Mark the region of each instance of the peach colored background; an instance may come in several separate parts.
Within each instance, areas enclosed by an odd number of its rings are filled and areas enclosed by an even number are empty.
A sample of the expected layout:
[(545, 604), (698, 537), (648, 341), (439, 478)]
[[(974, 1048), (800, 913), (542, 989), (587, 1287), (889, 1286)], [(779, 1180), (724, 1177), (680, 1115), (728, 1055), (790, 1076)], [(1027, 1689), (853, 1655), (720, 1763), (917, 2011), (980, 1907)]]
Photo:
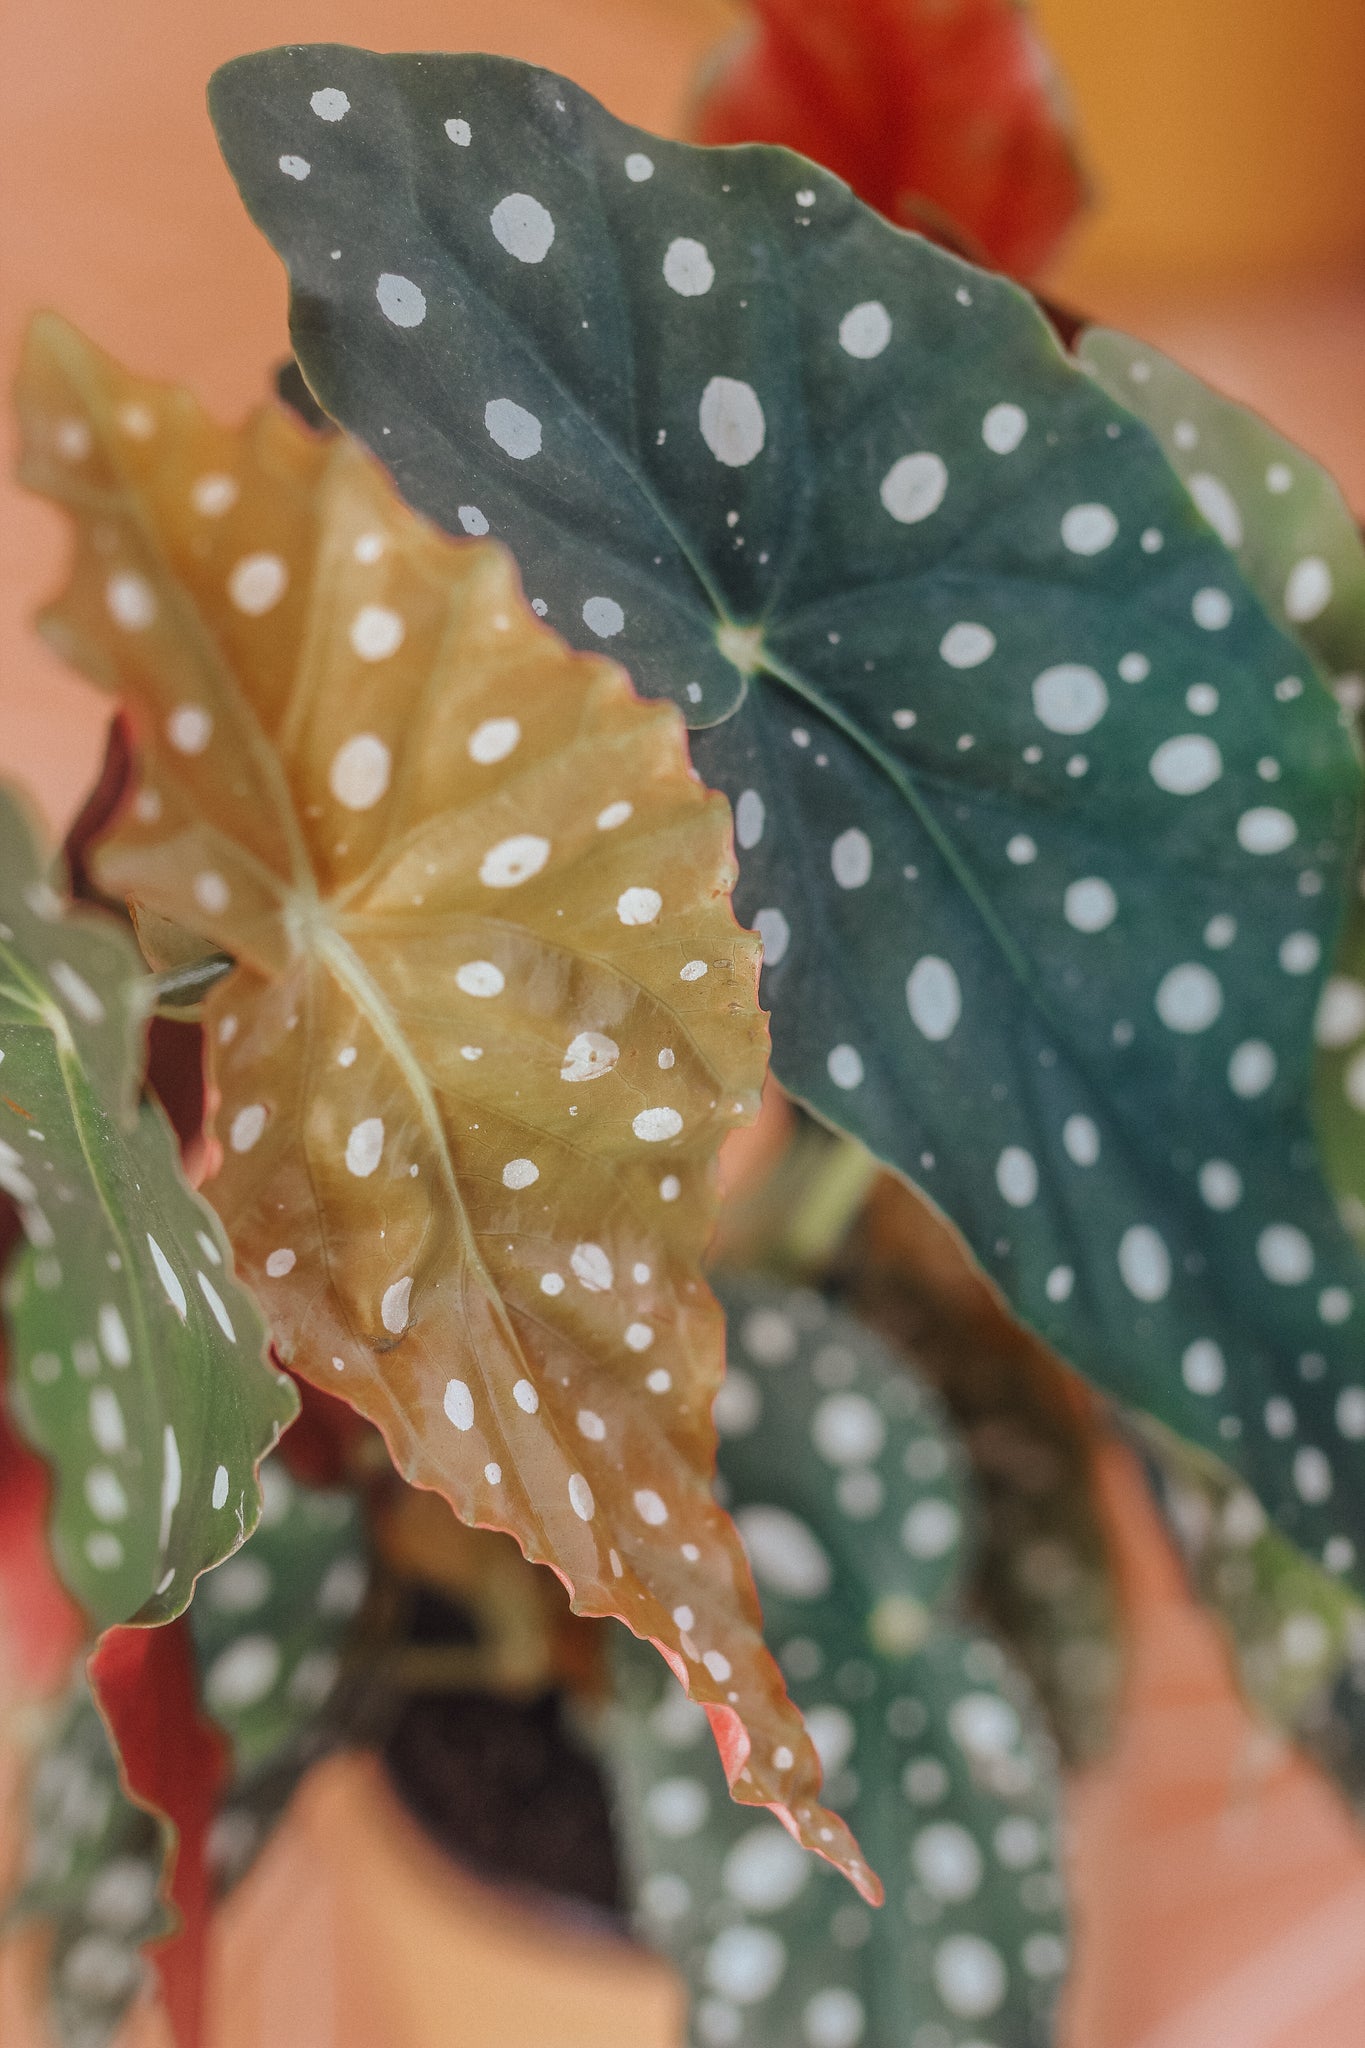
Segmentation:
[[(54, 305), (142, 372), (181, 378), (229, 417), (252, 404), (284, 346), (284, 282), (221, 169), (202, 104), (207, 72), (229, 54), (281, 40), (340, 39), (382, 47), (490, 47), (568, 70), (625, 116), (675, 129), (694, 62), (734, 17), (720, 0), (384, 0), (6, 0), (0, 35), (0, 357), (9, 376), (23, 322), (35, 305)], [(1108, 204), (1056, 280), (1080, 302), (1149, 334), (1265, 410), (1331, 462), (1365, 507), (1365, 183), (1358, 174), (1365, 123), (1365, 6), (1350, 0), (1041, 0), (1041, 12), (1093, 124)], [(1365, 2037), (1365, 1848), (1325, 1784), (1254, 1724), (1232, 1695), (1216, 1638), (1184, 1598), (1130, 1466), (1115, 1452), (1107, 1471), (1135, 1627), (1127, 1713), (1115, 1758), (1072, 1792), (1070, 1813), (1081, 1959), (1069, 2000), (1066, 2048), (1358, 2048)], [(395, 1811), (370, 1765), (343, 1760), (318, 1773), (255, 1875), (221, 1918), (211, 2048), (673, 2048), (679, 1999), (667, 1971), (617, 1946), (526, 1918), (442, 1866)], [(0, 491), (0, 764), (27, 780), (57, 830), (91, 774), (101, 745), (101, 707), (33, 641), (26, 619), (62, 571), (61, 522), (4, 483)], [(21, 2048), (35, 2040), (19, 2013), (26, 1953), (15, 1948), (0, 1966), (0, 2041)]]

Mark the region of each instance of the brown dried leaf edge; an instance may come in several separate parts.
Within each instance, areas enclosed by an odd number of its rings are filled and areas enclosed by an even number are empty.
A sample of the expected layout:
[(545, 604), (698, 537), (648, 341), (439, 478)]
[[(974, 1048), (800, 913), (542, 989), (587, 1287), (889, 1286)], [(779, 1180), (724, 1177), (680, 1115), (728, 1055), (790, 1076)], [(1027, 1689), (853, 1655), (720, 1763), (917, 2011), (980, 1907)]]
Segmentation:
[[(319, 439), (271, 405), (234, 433), (211, 422), (188, 393), (131, 378), (61, 322), (44, 317), (31, 333), (20, 384), (27, 482), (71, 511), (78, 531), (74, 575), (43, 623), (50, 641), (127, 707), (140, 751), (141, 783), (97, 861), (103, 883), (234, 956), (238, 966), (205, 1005), (212, 1111), (222, 1165), (207, 1187), (289, 1365), (374, 1421), (407, 1479), (442, 1493), (465, 1522), (504, 1530), (563, 1579), (579, 1613), (618, 1616), (656, 1646), (708, 1712), (736, 1799), (766, 1806), (871, 1896), (878, 1890), (843, 1822), (818, 1806), (819, 1761), (762, 1640), (753, 1583), (731, 1523), (711, 1499), (712, 1400), (724, 1368), (723, 1317), (699, 1270), (713, 1222), (713, 1160), (724, 1134), (756, 1112), (767, 1033), (756, 999), (757, 941), (734, 923), (729, 808), (693, 776), (677, 711), (640, 700), (614, 663), (571, 653), (525, 604), (511, 557), (493, 542), (453, 543), (410, 515), (354, 444)], [(585, 615), (610, 637), (611, 607), (585, 600)]]

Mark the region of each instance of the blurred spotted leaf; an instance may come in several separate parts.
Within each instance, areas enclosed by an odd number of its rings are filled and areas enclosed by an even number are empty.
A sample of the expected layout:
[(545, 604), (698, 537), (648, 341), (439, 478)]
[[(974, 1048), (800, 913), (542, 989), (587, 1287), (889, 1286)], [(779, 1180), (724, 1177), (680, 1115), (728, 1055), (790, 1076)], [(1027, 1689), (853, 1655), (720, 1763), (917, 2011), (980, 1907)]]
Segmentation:
[(830, 1279), (860, 1318), (909, 1355), (943, 1401), (970, 1463), (980, 1528), (972, 1564), (971, 1596), (1034, 1689), (1067, 1763), (1090, 1762), (1105, 1753), (1112, 1734), (1122, 1667), (1118, 1596), (1095, 1486), (1094, 1459), (1099, 1438), (1094, 1399), (1054, 1355), (1011, 1317), (949, 1224), (914, 1190), (885, 1173), (877, 1181)]
[(246, 1549), (206, 1579), (190, 1616), (204, 1704), (230, 1743), (233, 1768), (210, 1840), (211, 1861), (221, 1886), (236, 1882), (262, 1845), (305, 1771), (346, 1734), (344, 1660), (347, 1642), (365, 1598), (370, 1570), (363, 1511), (353, 1493), (301, 1487), (276, 1458), (263, 1468), (264, 1506), (259, 1527)]
[(723, 1260), (829, 1290), (914, 1362), (939, 1393), (968, 1459), (979, 1528), (971, 1562), (969, 1598), (1032, 1685), (1066, 1763), (1081, 1764), (1105, 1754), (1112, 1734), (1122, 1662), (1117, 1593), (1095, 1487), (1094, 1457), (1101, 1436), (1096, 1402), (1075, 1375), (1012, 1318), (952, 1228), (915, 1189), (878, 1169), (863, 1147), (789, 1108), (790, 1133), (758, 1179), (724, 1204), (719, 1245)]
[(710, 1495), (711, 1399), (723, 1368), (723, 1322), (698, 1268), (712, 1226), (712, 1161), (723, 1135), (756, 1111), (767, 1038), (755, 997), (757, 943), (733, 922), (729, 810), (696, 782), (673, 707), (642, 704), (613, 663), (574, 656), (526, 607), (504, 549), (449, 542), (410, 516), (354, 443), (319, 440), (273, 405), (236, 434), (215, 427), (187, 395), (131, 380), (57, 322), (37, 327), (24, 373), (28, 479), (78, 514), (79, 562), (46, 628), (85, 670), (123, 696), (141, 753), (145, 782), (96, 864), (105, 884), (228, 952), (238, 965), (203, 1005), (222, 1161), (210, 1192), (287, 1362), (377, 1423), (405, 1477), (443, 1493), (464, 1520), (507, 1530), (568, 1583), (579, 1612), (618, 1615), (661, 1648), (709, 1708), (738, 1798), (778, 1807), (870, 1887), (851, 1840), (814, 1805), (819, 1769), (763, 1644), (743, 1552)]
[(721, 1484), (746, 1542), (763, 1599), (767, 1630), (826, 1764), (829, 1797), (875, 1854), (893, 1903), (874, 1918), (796, 1850), (779, 1828), (727, 1805), (696, 1714), (674, 1684), (623, 1637), (608, 1745), (640, 1930), (682, 1969), (692, 1997), (691, 2039), (705, 2048), (854, 2048), (854, 2044), (990, 2038), (1024, 2048), (1051, 2042), (1050, 2013), (1067, 1956), (1055, 1838), (1056, 1786), (1050, 1748), (997, 1647), (944, 1612), (959, 1579), (964, 1522), (963, 1463), (935, 1398), (864, 1329), (813, 1296), (725, 1278), (719, 1287), (730, 1318), (732, 1367), (718, 1401)]
[[(1311, 661), (1269, 616), (1144, 427), (1066, 358), (1024, 294), (887, 225), (826, 174), (778, 150), (697, 151), (626, 128), (568, 82), (495, 58), (383, 57), (325, 45), (248, 56), (218, 73), (211, 98), (222, 142), (251, 210), (291, 265), (295, 349), (315, 395), (387, 460), (411, 502), (452, 530), (487, 524), (513, 547), (546, 614), (571, 638), (611, 642), (646, 687), (686, 705), (699, 772), (733, 797), (743, 866), (736, 904), (764, 936), (778, 1080), (925, 1188), (1030, 1325), (1100, 1383), (1229, 1458), (1305, 1548), (1365, 1532), (1365, 1450), (1336, 1431), (1334, 1399), (1359, 1352), (1361, 1268), (1319, 1177), (1307, 1109), (1317, 971), (1278, 976), (1280, 948), (1322, 951), (1336, 932), (1361, 798), (1358, 762)], [(1259, 1403), (1311, 1349), (1327, 1360), (1290, 1446), (1255, 1425)]]
[(141, 1947), (169, 1933), (175, 1921), (162, 1891), (162, 1873), (171, 1838), (170, 1828), (130, 1800), (120, 1785), (118, 1763), (83, 1675), (74, 1685), (36, 1759), (28, 1799), (28, 1836), (20, 1889), (10, 1908), (11, 1919), (40, 1918), (53, 1933), (48, 1976), (48, 2016), (60, 2048), (99, 2048), (112, 2039), (147, 1975)]
[(755, 23), (711, 62), (692, 123), (697, 140), (709, 144), (760, 142), (784, 146), (816, 159), (897, 224), (940, 238), (963, 237), (985, 261), (1020, 276), (1033, 275), (1052, 255), (1084, 204), (1085, 193), (1064, 88), (1022, 0), (753, 0)]
[[(1330, 678), (1344, 716), (1356, 720), (1365, 704), (1365, 544), (1335, 482), (1322, 467), (1253, 412), (1222, 395), (1152, 348), (1114, 332), (1093, 328), (1081, 339), (1079, 356), (1100, 383), (1150, 424), (1201, 512), (1233, 551), (1271, 616), (1282, 622)], [(1365, 903), (1358, 889), (1349, 898), (1349, 911), (1317, 1015), (1316, 1111), (1326, 1170), (1357, 1240), (1365, 1242)], [(1313, 971), (1318, 959), (1317, 934), (1289, 933), (1278, 950), (1278, 973), (1297, 977)], [(1282, 765), (1273, 753), (1256, 764), (1271, 796)], [(1365, 1399), (1361, 1396), (1361, 1428), (1365, 1430)]]
[(132, 940), (106, 917), (66, 907), (47, 877), (35, 839), (16, 802), (0, 792), (0, 1187), (16, 1201), (29, 1243), (9, 1274), (5, 1299), (11, 1338), (11, 1405), (27, 1436), (52, 1467), (54, 1486), (52, 1544), (67, 1587), (98, 1624), (164, 1620), (186, 1607), (197, 1575), (235, 1549), (258, 1516), (257, 1463), (296, 1410), (292, 1389), (263, 1359), (265, 1326), (251, 1298), (233, 1278), (231, 1256), (217, 1219), (181, 1176), (172, 1132), (159, 1107), (140, 1099), (145, 979)]

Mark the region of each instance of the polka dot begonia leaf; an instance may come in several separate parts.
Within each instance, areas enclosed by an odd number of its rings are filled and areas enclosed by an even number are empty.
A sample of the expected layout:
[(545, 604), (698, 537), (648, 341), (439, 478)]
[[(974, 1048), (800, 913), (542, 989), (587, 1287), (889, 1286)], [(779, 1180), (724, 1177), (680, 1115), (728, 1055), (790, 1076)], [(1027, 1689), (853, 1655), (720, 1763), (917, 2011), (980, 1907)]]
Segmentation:
[[(630, 129), (566, 81), (492, 57), (385, 57), (322, 45), (241, 58), (216, 75), (211, 104), (233, 175), (291, 269), (295, 350), (316, 396), (385, 459), (411, 503), (453, 531), (489, 529), (510, 544), (545, 615), (572, 640), (618, 652), (646, 691), (673, 694), (697, 728), (693, 759), (734, 801), (741, 870), (736, 906), (763, 936), (778, 1080), (928, 1191), (1029, 1324), (1103, 1385), (1229, 1458), (1305, 1548), (1365, 1536), (1365, 1448), (1337, 1428), (1335, 1395), (1357, 1373), (1365, 1278), (1320, 1177), (1308, 1112), (1312, 1021), (1358, 825), (1360, 768), (1322, 679), (1197, 512), (1149, 430), (1065, 356), (1026, 295), (880, 220), (827, 172), (775, 149), (695, 150)], [(1291, 1444), (1266, 1435), (1258, 1411), (1305, 1357), (1323, 1360)], [(311, 94), (344, 92), (345, 119), (318, 122)], [(279, 157), (300, 151), (310, 175), (282, 176)]]
[(525, 604), (510, 557), (495, 542), (451, 544), (396, 501), (378, 467), (344, 436), (322, 441), (273, 405), (237, 433), (217, 428), (186, 394), (131, 379), (55, 320), (34, 329), (22, 379), (27, 479), (77, 515), (79, 555), (69, 589), (44, 621), (50, 639), (124, 703), (140, 752), (143, 784), (94, 860), (101, 881), (235, 958), (203, 1008), (220, 1167), (207, 1185), (285, 1361), (378, 1424), (404, 1476), (444, 1494), (464, 1521), (506, 1530), (567, 1583), (579, 1612), (617, 1615), (657, 1644), (709, 1710), (738, 1798), (784, 1811), (805, 1840), (876, 1890), (845, 1829), (817, 1806), (818, 1765), (759, 1633), (757, 1605), (737, 1537), (710, 1495), (711, 1397), (723, 1371), (723, 1319), (699, 1272), (712, 1224), (714, 1156), (725, 1134), (755, 1114), (767, 1056), (753, 938), (735, 926), (728, 807), (693, 775), (674, 707), (642, 704), (612, 661), (574, 656)]
[[(1233, 551), (1269, 613), (1304, 646), (1330, 679), (1344, 716), (1358, 724), (1365, 705), (1365, 544), (1335, 482), (1322, 467), (1253, 412), (1217, 392), (1156, 350), (1109, 330), (1091, 329), (1079, 342), (1079, 357), (1104, 388), (1127, 404), (1152, 428), (1201, 512)], [(1351, 895), (1347, 919), (1317, 1013), (1316, 1111), (1326, 1170), (1357, 1240), (1365, 1241), (1365, 900), (1358, 889)], [(1278, 961), (1283, 972), (1306, 972), (1308, 946), (1286, 940)], [(1281, 763), (1272, 755), (1256, 765), (1272, 791)]]
[(896, 224), (967, 244), (988, 262), (1019, 276), (1033, 275), (1053, 256), (1086, 196), (1064, 87), (1022, 0), (831, 0), (753, 0), (753, 33), (739, 37), (708, 65), (691, 125), (697, 141), (709, 144), (760, 142), (783, 145), (824, 163)]
[(923, 2041), (1043, 2048), (1067, 1952), (1057, 1845), (1053, 1754), (997, 1646), (943, 1611), (958, 1578), (965, 1513), (962, 1463), (935, 1398), (867, 1331), (814, 1296), (726, 1278), (719, 1285), (731, 1322), (731, 1370), (717, 1403), (721, 1484), (747, 1545), (764, 1604), (766, 1627), (826, 1765), (828, 1796), (876, 1855), (891, 1902), (873, 1917), (767, 1820), (757, 1822), (725, 1801), (695, 1708), (626, 1638), (619, 1643), (617, 1697), (605, 1741), (639, 1930), (681, 1968), (691, 1997), (690, 2041), (698, 2048), (884, 2048)]
[(207, 1579), (190, 1617), (206, 1708), (231, 1739), (238, 1772), (251, 1770), (285, 1746), (332, 1695), (340, 1675), (340, 1648), (364, 1597), (369, 1577), (363, 1516), (357, 1498), (346, 1492), (301, 1487), (276, 1459), (263, 1467), (264, 1503), (261, 1521), (249, 1547)]
[(173, 1917), (162, 1890), (162, 1872), (172, 1838), (170, 1828), (130, 1799), (120, 1784), (118, 1761), (83, 1675), (72, 1687), (34, 1761), (27, 1801), (28, 1838), (24, 1879), (8, 1909), (15, 1920), (32, 1918), (45, 1922), (52, 1938), (47, 1963), (47, 2016), (59, 2048), (100, 2048), (113, 2039), (148, 1974), (140, 1949), (172, 1931)]
[(259, 1850), (305, 1770), (343, 1736), (338, 1717), (347, 1644), (366, 1596), (370, 1570), (364, 1515), (357, 1495), (301, 1486), (293, 1480), (277, 1457), (263, 1467), (264, 1505), (259, 1527), (244, 1551), (206, 1578), (189, 1616), (205, 1708), (231, 1743), (232, 1773), (209, 1842), (210, 1863), (222, 1888), (236, 1882)]
[(0, 1187), (16, 1204), (29, 1242), (7, 1276), (4, 1308), (13, 1343), (9, 1402), (26, 1436), (51, 1466), (54, 1490), (51, 1532), (54, 1560), (67, 1587), (98, 1625), (167, 1620), (188, 1605), (197, 1576), (235, 1549), (260, 1512), (256, 1465), (297, 1410), (295, 1391), (265, 1360), (265, 1322), (234, 1276), (231, 1255), (217, 1219), (181, 1175), (173, 1132), (159, 1107), (142, 1099), (144, 973), (131, 939), (104, 915), (68, 907), (49, 881), (32, 829), (14, 799), (0, 790)]

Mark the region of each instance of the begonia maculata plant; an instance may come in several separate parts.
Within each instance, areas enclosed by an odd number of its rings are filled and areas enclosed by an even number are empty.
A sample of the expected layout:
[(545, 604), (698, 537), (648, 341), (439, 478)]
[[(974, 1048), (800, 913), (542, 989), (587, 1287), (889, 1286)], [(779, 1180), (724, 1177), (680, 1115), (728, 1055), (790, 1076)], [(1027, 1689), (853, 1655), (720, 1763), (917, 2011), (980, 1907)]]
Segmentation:
[[(289, 46), (228, 63), (208, 95), (227, 170), (289, 272), (292, 363), (240, 428), (112, 360), (53, 313), (34, 319), (17, 388), (24, 482), (68, 513), (74, 559), (40, 630), (116, 715), (102, 790), (55, 864), (15, 790), (0, 801), (0, 1183), (22, 1230), (6, 1266), (0, 1571), (32, 1700), (25, 1849), (10, 1912), (48, 1927), (47, 2015), (64, 2048), (110, 2042), (135, 2001), (160, 1996), (180, 2048), (200, 2042), (213, 1902), (246, 1874), (305, 1773), (338, 1746), (376, 1749), (418, 1819), (490, 1877), (588, 1900), (677, 1965), (698, 2048), (1047, 2048), (1070, 1955), (1059, 1779), (1108, 1745), (1124, 1632), (1095, 1480), (1097, 1445), (1123, 1429), (1261, 1708), (1357, 1793), (1365, 1496), (1360, 765), (1365, 553), (1331, 479), (1270, 427), (1139, 342), (1054, 315), (1029, 289), (1085, 191), (1062, 90), (1024, 12), (1003, 0), (765, 0), (697, 88), (693, 143), (640, 132), (566, 80), (509, 59)], [(536, 1727), (569, 1867), (552, 1872), (495, 1807), (499, 1730)]]

